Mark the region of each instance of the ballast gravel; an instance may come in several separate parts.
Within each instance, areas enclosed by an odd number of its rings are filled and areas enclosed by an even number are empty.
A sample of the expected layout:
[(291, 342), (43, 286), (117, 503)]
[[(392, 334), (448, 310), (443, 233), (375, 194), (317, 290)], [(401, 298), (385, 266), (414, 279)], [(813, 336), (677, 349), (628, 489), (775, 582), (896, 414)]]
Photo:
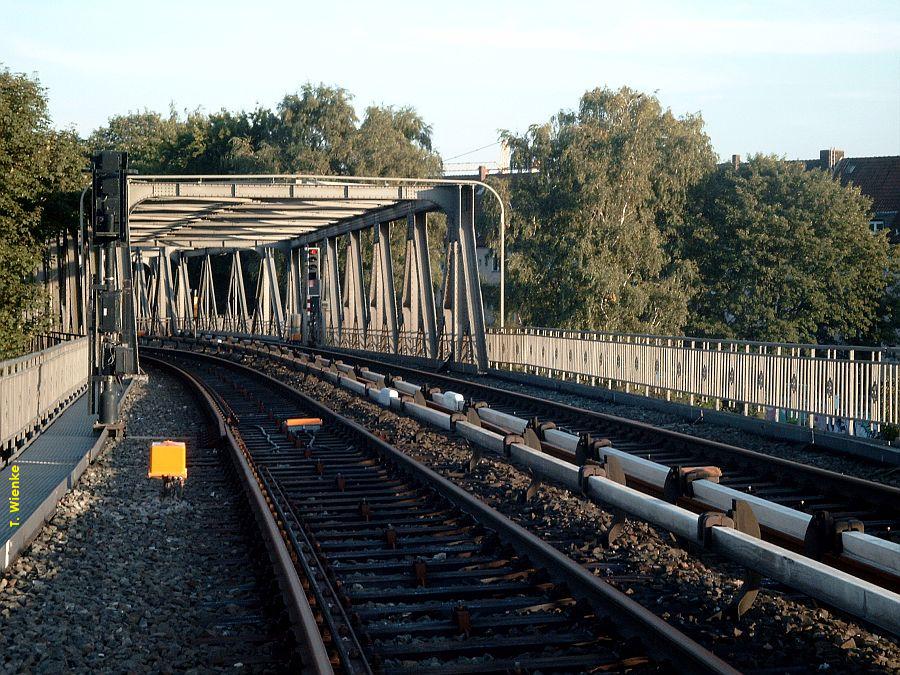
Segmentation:
[(528, 501), (523, 498), (533, 479), (525, 470), (485, 453), (473, 472), (468, 471), (472, 452), (464, 440), (425, 426), (415, 420), (398, 415), (315, 376), (300, 373), (264, 357), (243, 357), (243, 362), (284, 381), (358, 422), (461, 486), (527, 529), (531, 530), (741, 670), (764, 669), (768, 672), (872, 672), (895, 673), (900, 671), (900, 648), (895, 638), (876, 633), (831, 610), (817, 606), (815, 601), (776, 585), (766, 584), (751, 610), (736, 622), (718, 616), (735, 596), (743, 582), (743, 569), (712, 554), (685, 550), (668, 532), (629, 518), (622, 536), (609, 548), (602, 546), (601, 531), (612, 521), (612, 515), (594, 503), (555, 484), (540, 484), (535, 497)]
[(24, 554), (0, 577), (0, 673), (118, 672), (218, 672), (274, 669), (270, 665), (249, 662), (258, 654), (257, 646), (235, 638), (247, 630), (264, 635), (271, 622), (264, 597), (266, 578), (250, 560), (246, 534), (237, 525), (244, 511), (243, 495), (221, 479), (221, 469), (213, 456), (210, 470), (202, 467), (189, 474), (182, 500), (162, 495), (160, 483), (147, 477), (150, 439), (186, 439), (190, 458), (203, 422), (194, 401), (174, 378), (153, 370), (149, 382), (135, 382), (124, 404), (128, 437), (108, 442), (104, 454), (87, 469), (78, 484), (60, 502), (57, 513)]

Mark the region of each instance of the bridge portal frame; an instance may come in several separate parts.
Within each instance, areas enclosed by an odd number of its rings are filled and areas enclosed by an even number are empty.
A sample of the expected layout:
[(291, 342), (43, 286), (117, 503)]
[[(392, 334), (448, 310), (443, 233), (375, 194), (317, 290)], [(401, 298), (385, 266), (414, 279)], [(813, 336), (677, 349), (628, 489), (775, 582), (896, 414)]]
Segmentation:
[[(304, 341), (333, 346), (468, 362), (484, 371), (488, 364), (483, 302), (476, 261), (475, 214), (476, 193), (488, 192), (500, 199), (489, 185), (476, 181), (290, 175), (246, 176), (129, 176), (128, 203), (132, 245), (138, 265), (153, 257), (157, 262), (141, 269), (141, 281), (148, 277), (148, 303), (136, 302), (136, 307), (151, 311), (140, 323), (154, 332), (208, 331), (238, 333), (245, 325), (253, 333), (285, 337), (300, 334)], [(427, 228), (428, 213), (443, 212), (447, 218), (445, 270), (437, 299), (432, 284)], [(306, 314), (308, 268), (302, 248), (317, 244), (321, 252), (320, 299), (314, 332)], [(228, 253), (233, 256), (226, 315), (216, 315), (210, 255)], [(407, 233), (402, 294), (396, 294), (388, 224), (406, 219)], [(239, 251), (254, 251), (261, 259), (253, 316), (248, 316)], [(183, 316), (190, 303), (186, 259), (204, 255), (195, 316)], [(367, 284), (360, 246), (360, 232), (374, 230), (372, 275)], [(275, 254), (279, 250), (287, 254), (283, 285), (279, 282)], [(338, 249), (348, 239), (342, 287), (338, 264)], [(176, 285), (172, 262), (178, 272)]]

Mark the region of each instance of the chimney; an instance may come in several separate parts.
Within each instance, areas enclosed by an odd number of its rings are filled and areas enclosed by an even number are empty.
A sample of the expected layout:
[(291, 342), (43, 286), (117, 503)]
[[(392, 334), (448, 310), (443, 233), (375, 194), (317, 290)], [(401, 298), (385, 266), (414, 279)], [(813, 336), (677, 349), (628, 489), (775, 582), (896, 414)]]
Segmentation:
[(731, 162), (733, 169), (737, 170), (739, 167), (741, 163), (741, 156), (738, 154), (733, 154), (731, 160)]
[(488, 169), (485, 165), (478, 166), (479, 181), (483, 181), (487, 178), (488, 174)]
[(829, 171), (833, 171), (835, 167), (843, 158), (845, 154), (843, 150), (832, 148), (820, 151), (820, 167)]

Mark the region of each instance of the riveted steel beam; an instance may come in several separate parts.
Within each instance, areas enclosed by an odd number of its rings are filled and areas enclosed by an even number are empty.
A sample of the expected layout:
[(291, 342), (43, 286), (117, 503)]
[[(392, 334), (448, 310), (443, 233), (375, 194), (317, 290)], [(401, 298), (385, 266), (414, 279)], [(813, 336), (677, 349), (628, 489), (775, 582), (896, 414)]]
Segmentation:
[(424, 356), (431, 358), (438, 358), (438, 352), (436, 318), (427, 233), (427, 214), (423, 212), (408, 215), (407, 222), (407, 234), (404, 279), (401, 306), (402, 329), (404, 333), (420, 333), (423, 338)]
[(390, 240), (390, 223), (386, 222), (374, 226), (373, 253), (369, 300), (369, 329), (388, 336), (388, 349), (395, 354), (398, 348), (398, 323)]

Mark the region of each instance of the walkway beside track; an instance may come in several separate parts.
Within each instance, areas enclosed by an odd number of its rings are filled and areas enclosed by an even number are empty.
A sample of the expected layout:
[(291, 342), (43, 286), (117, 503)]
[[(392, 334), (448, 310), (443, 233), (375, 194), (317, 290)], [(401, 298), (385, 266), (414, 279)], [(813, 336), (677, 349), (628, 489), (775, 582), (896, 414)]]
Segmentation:
[(16, 557), (37, 534), (45, 521), (53, 514), (60, 499), (77, 481), (87, 466), (101, 450), (108, 434), (92, 430), (96, 417), (89, 413), (89, 396), (83, 395), (74, 402), (19, 455), (15, 460), (0, 471), (0, 571), (5, 570)]

